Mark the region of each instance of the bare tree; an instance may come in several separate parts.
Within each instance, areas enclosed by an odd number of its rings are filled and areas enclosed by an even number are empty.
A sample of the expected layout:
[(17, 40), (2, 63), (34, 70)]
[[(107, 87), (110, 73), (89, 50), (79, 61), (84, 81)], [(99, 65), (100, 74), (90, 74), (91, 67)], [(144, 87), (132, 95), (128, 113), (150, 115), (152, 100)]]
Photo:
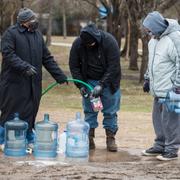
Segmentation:
[(67, 30), (66, 26), (67, 28), (66, 19), (66, 1), (63, 1), (62, 4), (62, 8), (63, 6), (62, 10), (63, 22), (63, 36), (65, 40), (66, 38), (67, 34)]
[(53, 1), (52, 0), (48, 0), (48, 8), (49, 12), (48, 25), (46, 37), (46, 44), (48, 47), (51, 43), (51, 39), (52, 29), (52, 15), (53, 5)]

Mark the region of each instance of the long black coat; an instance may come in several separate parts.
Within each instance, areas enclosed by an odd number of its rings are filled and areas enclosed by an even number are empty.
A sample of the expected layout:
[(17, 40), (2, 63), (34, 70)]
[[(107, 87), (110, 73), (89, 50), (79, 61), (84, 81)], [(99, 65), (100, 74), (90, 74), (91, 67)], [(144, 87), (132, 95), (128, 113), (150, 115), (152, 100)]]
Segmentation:
[[(116, 92), (120, 85), (121, 74), (120, 59), (120, 51), (117, 42), (113, 36), (111, 34), (97, 29), (95, 25), (89, 25), (82, 29), (82, 31), (87, 32), (91, 35), (97, 40), (98, 46), (97, 45), (98, 51), (98, 59), (101, 63), (103, 67), (104, 71), (104, 74), (100, 80), (99, 78), (100, 84), (101, 84), (106, 87), (110, 87), (112, 93)], [(87, 50), (88, 52), (88, 48), (82, 43), (80, 36), (74, 42), (71, 49), (70, 54), (69, 64), (71, 73), (73, 77), (74, 78), (79, 79), (85, 81), (87, 81), (88, 61), (89, 60)], [(76, 85), (79, 89), (81, 85), (77, 84)]]
[[(6, 121), (12, 118), (13, 114), (17, 111), (20, 115), (20, 118), (28, 122), (30, 131), (34, 126), (35, 119), (38, 109), (41, 97), (42, 85), (41, 86), (42, 76), (42, 65), (46, 68), (56, 81), (59, 81), (66, 78), (62, 71), (58, 66), (53, 57), (45, 46), (42, 34), (38, 31), (33, 32), (29, 32), (24, 28), (18, 24), (17, 24), (7, 29), (2, 38), (2, 54), (3, 58), (2, 63), (2, 67), (0, 79), (0, 111), (1, 109), (0, 125), (3, 126)], [(38, 74), (32, 77), (28, 77), (25, 72), (30, 65), (36, 67)]]

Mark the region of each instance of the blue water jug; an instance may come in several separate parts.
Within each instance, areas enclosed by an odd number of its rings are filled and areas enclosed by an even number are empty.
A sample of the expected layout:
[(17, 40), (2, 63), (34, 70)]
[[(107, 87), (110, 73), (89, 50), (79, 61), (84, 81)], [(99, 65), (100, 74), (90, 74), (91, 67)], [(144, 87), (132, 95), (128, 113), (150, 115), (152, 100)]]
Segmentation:
[(8, 156), (24, 156), (27, 154), (26, 151), (27, 142), (26, 141), (26, 135), (28, 127), (28, 126), (27, 122), (24, 121), (19, 119), (19, 114), (15, 112), (14, 119), (11, 120), (6, 122), (4, 128), (5, 126), (5, 143), (4, 154)]
[(180, 113), (180, 94), (177, 94), (173, 91), (169, 91), (167, 94), (167, 96), (165, 102), (169, 111), (172, 112)]
[(81, 115), (80, 112), (77, 112), (76, 115), (76, 120), (68, 123), (67, 126), (67, 132), (66, 149), (66, 156), (69, 157), (84, 158), (88, 157), (89, 153), (89, 137), (88, 139), (89, 131), (89, 124), (85, 122), (85, 121), (81, 119)]
[(49, 120), (49, 114), (45, 114), (44, 116), (44, 120), (36, 123), (35, 128), (35, 135), (36, 133), (35, 139), (34, 152), (34, 156), (37, 158), (42, 158), (40, 159), (47, 158), (53, 158), (57, 156), (58, 138), (58, 124), (53, 122)]

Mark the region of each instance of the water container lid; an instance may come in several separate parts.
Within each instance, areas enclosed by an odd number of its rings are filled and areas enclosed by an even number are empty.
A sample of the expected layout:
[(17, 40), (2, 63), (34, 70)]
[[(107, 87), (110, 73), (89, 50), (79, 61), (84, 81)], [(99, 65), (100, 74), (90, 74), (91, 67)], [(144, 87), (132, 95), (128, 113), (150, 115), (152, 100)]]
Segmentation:
[(27, 130), (28, 128), (28, 123), (24, 121), (19, 118), (19, 113), (15, 113), (14, 115), (14, 119), (12, 119), (6, 122), (5, 124), (5, 128), (8, 128), (10, 130), (17, 130), (15, 129), (20, 130)]

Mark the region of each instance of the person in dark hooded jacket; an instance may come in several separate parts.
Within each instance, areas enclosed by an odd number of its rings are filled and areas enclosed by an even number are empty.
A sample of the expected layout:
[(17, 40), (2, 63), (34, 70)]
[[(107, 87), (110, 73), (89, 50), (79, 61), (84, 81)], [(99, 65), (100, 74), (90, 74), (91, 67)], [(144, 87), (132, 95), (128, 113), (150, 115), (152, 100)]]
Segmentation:
[[(117, 112), (120, 106), (120, 80), (121, 76), (120, 59), (120, 51), (117, 42), (114, 37), (110, 34), (106, 32), (100, 30), (96, 28), (95, 24), (90, 24), (83, 28), (82, 29), (80, 35), (74, 42), (71, 49), (70, 54), (69, 64), (71, 73), (74, 79), (78, 79), (84, 81), (88, 83), (94, 87), (92, 94), (92, 96), (97, 97), (101, 97), (103, 108), (102, 112), (104, 117), (103, 121), (103, 125), (105, 129), (106, 135), (107, 150), (112, 151), (117, 151), (117, 146), (115, 142), (115, 135), (118, 129), (117, 120)], [(76, 83), (76, 85), (80, 90), (83, 97), (83, 105), (85, 117), (85, 121), (89, 123), (90, 127), (89, 138), (90, 145), (90, 149), (95, 149), (94, 137), (95, 135), (95, 130), (98, 126), (97, 118), (98, 112), (94, 112), (91, 106), (90, 101), (88, 97), (89, 93), (86, 87)]]
[(42, 34), (37, 30), (38, 26), (38, 22), (35, 13), (31, 10), (27, 8), (22, 8), (19, 12), (17, 19), (17, 23), (6, 30), (2, 38), (2, 57), (3, 57), (1, 70), (0, 83), (0, 108), (1, 112), (0, 121), (0, 144), (3, 144), (4, 127), (4, 123), (9, 120), (13, 118), (14, 113), (19, 112), (20, 118), (28, 122), (29, 128), (27, 134), (27, 139), (29, 143), (33, 143), (34, 139), (33, 131), (35, 120), (39, 105), (41, 97), (42, 85), (41, 86), (42, 78), (42, 64), (58, 83), (63, 83), (67, 82), (67, 77), (58, 66), (53, 57), (48, 50), (44, 42)]

